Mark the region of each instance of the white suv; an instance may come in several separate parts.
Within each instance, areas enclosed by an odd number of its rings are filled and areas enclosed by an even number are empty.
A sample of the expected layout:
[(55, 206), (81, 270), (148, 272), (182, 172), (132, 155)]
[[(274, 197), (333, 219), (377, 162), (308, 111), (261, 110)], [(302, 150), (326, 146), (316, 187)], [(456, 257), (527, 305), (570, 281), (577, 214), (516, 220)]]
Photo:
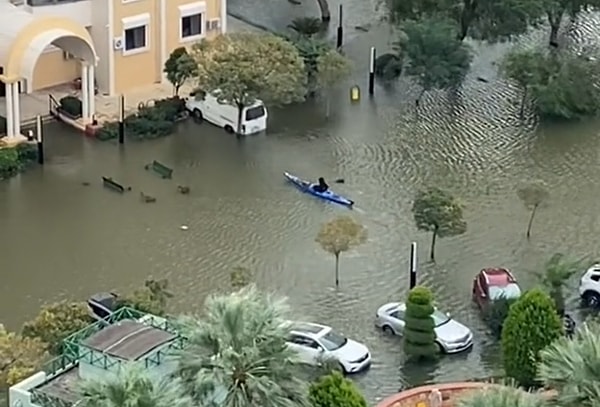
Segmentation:
[(305, 322), (292, 322), (290, 336), (287, 343), (289, 347), (297, 352), (301, 361), (304, 363), (316, 366), (328, 359), (337, 361), (346, 374), (356, 373), (368, 368), (371, 362), (371, 356), (368, 348), (364, 345), (337, 333), (330, 327), (318, 324)]
[(585, 306), (590, 307), (596, 307), (600, 306), (600, 262), (591, 266), (584, 274), (581, 278), (579, 288), (579, 293)]

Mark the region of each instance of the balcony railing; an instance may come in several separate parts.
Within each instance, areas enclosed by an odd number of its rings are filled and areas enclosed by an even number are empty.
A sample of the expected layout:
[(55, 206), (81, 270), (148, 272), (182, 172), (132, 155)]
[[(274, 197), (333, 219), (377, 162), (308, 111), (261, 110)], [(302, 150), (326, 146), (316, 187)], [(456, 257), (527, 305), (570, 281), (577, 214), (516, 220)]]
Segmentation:
[(77, 2), (83, 0), (26, 0), (26, 4), (30, 6), (47, 6), (51, 5), (64, 4)]

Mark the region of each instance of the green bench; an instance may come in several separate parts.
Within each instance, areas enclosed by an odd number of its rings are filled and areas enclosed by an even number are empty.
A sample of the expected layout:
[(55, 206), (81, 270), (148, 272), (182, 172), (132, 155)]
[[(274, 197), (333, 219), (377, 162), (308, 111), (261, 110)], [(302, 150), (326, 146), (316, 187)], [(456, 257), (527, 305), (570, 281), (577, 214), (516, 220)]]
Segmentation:
[(173, 169), (170, 168), (166, 166), (155, 160), (151, 163), (146, 165), (145, 168), (147, 170), (151, 170), (153, 171), (164, 179), (171, 179), (172, 177)]

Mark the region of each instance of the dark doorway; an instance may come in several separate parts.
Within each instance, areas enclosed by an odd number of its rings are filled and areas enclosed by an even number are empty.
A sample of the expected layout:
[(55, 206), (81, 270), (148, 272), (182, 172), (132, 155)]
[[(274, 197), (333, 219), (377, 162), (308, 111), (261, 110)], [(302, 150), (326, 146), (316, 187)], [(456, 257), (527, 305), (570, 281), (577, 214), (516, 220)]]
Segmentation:
[[(5, 83), (0, 83), (0, 97), (5, 97), (6, 95), (6, 91), (5, 93), (6, 88), (4, 84)], [(2, 66), (0, 66), (0, 74), (1, 76), (4, 72), (4, 67)]]

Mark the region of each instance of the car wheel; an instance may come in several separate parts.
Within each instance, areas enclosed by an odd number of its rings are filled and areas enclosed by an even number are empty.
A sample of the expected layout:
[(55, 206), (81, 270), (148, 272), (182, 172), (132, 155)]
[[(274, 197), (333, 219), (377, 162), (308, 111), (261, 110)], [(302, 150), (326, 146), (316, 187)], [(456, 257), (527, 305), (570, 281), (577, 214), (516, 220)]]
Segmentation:
[(383, 332), (387, 334), (394, 335), (395, 335), (395, 333), (392, 327), (388, 325), (384, 325), (382, 328)]
[(587, 291), (583, 296), (583, 300), (586, 307), (593, 308), (600, 306), (600, 294), (596, 292), (591, 291)]
[(193, 115), (196, 120), (196, 121), (201, 122), (203, 121), (203, 116), (202, 112), (198, 109), (194, 109), (193, 111)]
[(339, 368), (339, 372), (343, 374), (343, 375), (347, 375), (348, 373), (343, 365), (343, 364), (340, 363), (338, 367)]
[(224, 125), (224, 129), (227, 133), (232, 134), (234, 133), (234, 129), (230, 125), (226, 125), (225, 127)]
[(438, 342), (436, 342), (436, 343), (439, 353), (444, 354), (446, 353), (446, 351), (442, 344)]

